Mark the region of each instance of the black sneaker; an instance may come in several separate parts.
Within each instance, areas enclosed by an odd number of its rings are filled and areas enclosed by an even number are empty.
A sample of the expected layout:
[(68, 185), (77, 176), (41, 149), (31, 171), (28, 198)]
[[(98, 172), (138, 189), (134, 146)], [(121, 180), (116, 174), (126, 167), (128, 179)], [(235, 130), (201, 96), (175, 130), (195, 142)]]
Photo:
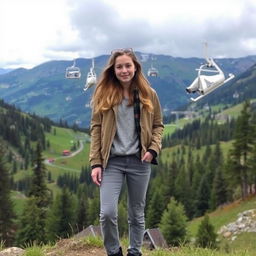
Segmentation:
[(122, 249), (120, 246), (119, 250), (120, 251), (114, 254), (108, 255), (109, 256), (123, 256)]

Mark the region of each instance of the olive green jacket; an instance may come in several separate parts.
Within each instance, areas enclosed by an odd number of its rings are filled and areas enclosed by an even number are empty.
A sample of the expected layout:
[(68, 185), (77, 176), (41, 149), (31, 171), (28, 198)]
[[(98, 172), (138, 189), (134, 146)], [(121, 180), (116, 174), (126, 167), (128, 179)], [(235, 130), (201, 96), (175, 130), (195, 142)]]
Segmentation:
[[(101, 166), (105, 169), (108, 161), (112, 144), (116, 131), (116, 124), (117, 110), (118, 106), (117, 105), (112, 108), (108, 110), (97, 113), (93, 110), (92, 114), (90, 131), (91, 133), (91, 141), (89, 159), (92, 168), (95, 167)], [(162, 144), (161, 143), (163, 130), (164, 128), (160, 103), (157, 94), (152, 88), (150, 96), (154, 109), (152, 113), (149, 113), (140, 103), (140, 121), (141, 133), (140, 137), (141, 147), (141, 157), (149, 150), (154, 150), (158, 156), (161, 149)]]

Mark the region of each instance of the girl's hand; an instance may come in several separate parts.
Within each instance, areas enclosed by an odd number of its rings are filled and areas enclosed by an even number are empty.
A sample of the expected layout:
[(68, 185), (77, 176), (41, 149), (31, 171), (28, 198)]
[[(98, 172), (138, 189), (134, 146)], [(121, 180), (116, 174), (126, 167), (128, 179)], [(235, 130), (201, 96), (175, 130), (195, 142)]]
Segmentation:
[(96, 185), (100, 186), (102, 178), (102, 168), (100, 167), (95, 167), (97, 168), (93, 168), (91, 172), (91, 176), (93, 181)]
[(144, 161), (147, 162), (151, 163), (151, 162), (153, 158), (153, 155), (149, 152), (147, 151), (144, 155), (142, 159), (141, 160), (143, 163)]

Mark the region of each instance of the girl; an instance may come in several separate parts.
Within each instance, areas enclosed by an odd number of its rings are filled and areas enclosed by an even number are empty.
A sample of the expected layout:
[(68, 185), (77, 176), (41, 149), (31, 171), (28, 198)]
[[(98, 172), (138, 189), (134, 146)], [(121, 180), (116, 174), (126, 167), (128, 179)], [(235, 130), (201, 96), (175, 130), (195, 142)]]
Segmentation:
[(135, 54), (132, 49), (119, 49), (113, 51), (107, 64), (96, 87), (92, 100), (93, 111), (91, 121), (91, 135), (90, 160), (92, 171), (91, 175), (94, 183), (100, 186), (100, 220), (105, 248), (109, 256), (122, 256), (122, 250), (120, 246), (117, 222), (118, 210), (118, 201), (120, 193), (124, 180), (126, 180), (128, 195), (128, 211), (129, 241), (128, 256), (140, 256), (145, 226), (144, 213), (146, 195), (151, 169), (150, 163), (157, 164), (156, 158), (160, 151), (163, 127), (161, 108), (156, 92), (151, 88), (149, 83), (142, 72), (142, 68)]

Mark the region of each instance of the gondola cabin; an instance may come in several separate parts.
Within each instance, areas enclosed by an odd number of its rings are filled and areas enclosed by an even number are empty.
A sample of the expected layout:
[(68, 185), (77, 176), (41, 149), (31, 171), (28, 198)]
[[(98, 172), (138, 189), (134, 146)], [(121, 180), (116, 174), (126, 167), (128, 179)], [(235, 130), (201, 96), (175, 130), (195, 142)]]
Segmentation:
[(79, 68), (77, 67), (75, 67), (71, 66), (73, 67), (68, 67), (66, 70), (65, 78), (66, 77), (68, 79), (79, 79), (81, 77), (81, 73)]
[(81, 76), (80, 68), (78, 67), (76, 67), (75, 63), (75, 59), (73, 62), (73, 65), (69, 67), (66, 68), (65, 78), (66, 77), (68, 79), (79, 79)]
[(153, 67), (149, 68), (149, 69), (147, 73), (148, 76), (151, 77), (158, 77), (158, 70), (156, 68)]

